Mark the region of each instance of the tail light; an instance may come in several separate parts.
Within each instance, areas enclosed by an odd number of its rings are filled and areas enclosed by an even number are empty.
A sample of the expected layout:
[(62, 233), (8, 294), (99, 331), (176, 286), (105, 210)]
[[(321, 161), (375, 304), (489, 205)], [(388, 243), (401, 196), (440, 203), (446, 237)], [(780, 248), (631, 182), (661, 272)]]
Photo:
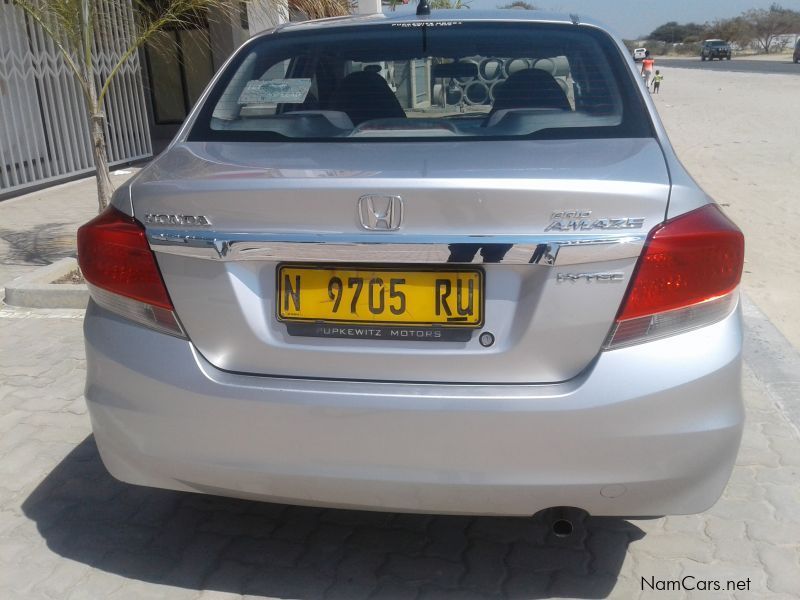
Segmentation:
[(651, 232), (633, 275), (631, 283), (605, 347), (613, 348), (651, 340), (679, 333), (718, 321), (730, 313), (737, 301), (736, 290), (740, 281), (744, 262), (744, 239), (742, 233), (722, 212), (716, 204), (710, 204), (665, 222)]
[(105, 211), (78, 229), (78, 259), (80, 267), (94, 301), (105, 308), (132, 320), (165, 333), (185, 337), (183, 330), (175, 314), (174, 309), (152, 251), (147, 242), (144, 227), (136, 220), (113, 207), (108, 207)]

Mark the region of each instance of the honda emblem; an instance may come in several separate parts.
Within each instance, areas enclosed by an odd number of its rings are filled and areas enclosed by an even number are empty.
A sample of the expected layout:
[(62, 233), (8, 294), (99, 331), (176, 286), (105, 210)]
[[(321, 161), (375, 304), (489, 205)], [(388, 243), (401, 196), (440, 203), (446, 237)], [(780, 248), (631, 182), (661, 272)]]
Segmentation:
[(401, 196), (375, 195), (364, 195), (359, 198), (358, 203), (358, 210), (361, 226), (368, 230), (387, 231), (394, 231), (400, 228), (403, 216), (403, 202)]

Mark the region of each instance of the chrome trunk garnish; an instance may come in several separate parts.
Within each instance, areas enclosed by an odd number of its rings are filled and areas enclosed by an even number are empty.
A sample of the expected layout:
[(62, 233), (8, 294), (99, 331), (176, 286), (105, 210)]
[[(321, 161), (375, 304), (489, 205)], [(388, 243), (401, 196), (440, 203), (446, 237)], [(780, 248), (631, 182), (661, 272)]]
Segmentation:
[(282, 262), (370, 263), (459, 264), (482, 263), (525, 264), (556, 266), (608, 261), (639, 257), (647, 234), (622, 234), (599, 237), (585, 235), (499, 235), (495, 236), (441, 235), (394, 235), (387, 244), (387, 236), (380, 234), (280, 234), (258, 233), (217, 234), (209, 232), (148, 229), (150, 247), (157, 252), (210, 260), (231, 261), (256, 260)]

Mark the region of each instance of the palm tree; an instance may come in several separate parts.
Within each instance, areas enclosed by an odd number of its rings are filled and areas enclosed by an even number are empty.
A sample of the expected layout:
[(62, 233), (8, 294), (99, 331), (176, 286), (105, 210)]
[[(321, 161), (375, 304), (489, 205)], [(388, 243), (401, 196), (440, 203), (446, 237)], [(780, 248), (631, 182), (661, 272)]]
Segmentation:
[[(240, 2), (226, 0), (11, 0), (18, 6), (50, 37), (74, 76), (81, 90), (89, 122), (93, 149), (93, 158), (96, 174), (99, 211), (103, 210), (109, 203), (113, 190), (109, 172), (106, 132), (106, 114), (105, 99), (117, 75), (131, 57), (147, 42), (153, 43), (160, 32), (171, 27), (190, 24), (211, 9), (223, 14), (238, 8)], [(105, 78), (96, 72), (93, 58), (96, 35), (110, 30), (113, 26), (109, 19), (110, 14), (117, 13), (119, 8), (129, 9), (132, 3), (132, 33), (119, 50), (119, 58)], [(350, 13), (351, 0), (289, 0), (288, 5), (277, 0), (265, 0), (265, 6), (276, 15), (286, 16), (287, 8), (312, 18)]]

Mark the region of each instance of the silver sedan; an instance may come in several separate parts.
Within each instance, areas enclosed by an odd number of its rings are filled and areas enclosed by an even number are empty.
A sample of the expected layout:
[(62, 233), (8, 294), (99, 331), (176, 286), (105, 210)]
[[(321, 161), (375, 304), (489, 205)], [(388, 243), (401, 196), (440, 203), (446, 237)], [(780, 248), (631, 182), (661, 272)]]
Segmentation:
[(169, 148), (116, 194), (110, 208), (79, 231), (79, 260), (93, 296), (84, 322), (88, 364), (86, 394), (97, 444), (108, 471), (123, 481), (150, 486), (299, 504), (423, 512), (528, 515), (553, 507), (573, 507), (599, 515), (658, 515), (703, 512), (719, 498), (734, 464), (744, 420), (740, 384), (742, 329), (738, 291), (744, 256), (743, 234), (685, 172), (670, 145), (635, 66), (622, 42), (593, 21), (526, 11), (469, 11), (327, 20), (286, 26), (248, 40), (217, 75)]

